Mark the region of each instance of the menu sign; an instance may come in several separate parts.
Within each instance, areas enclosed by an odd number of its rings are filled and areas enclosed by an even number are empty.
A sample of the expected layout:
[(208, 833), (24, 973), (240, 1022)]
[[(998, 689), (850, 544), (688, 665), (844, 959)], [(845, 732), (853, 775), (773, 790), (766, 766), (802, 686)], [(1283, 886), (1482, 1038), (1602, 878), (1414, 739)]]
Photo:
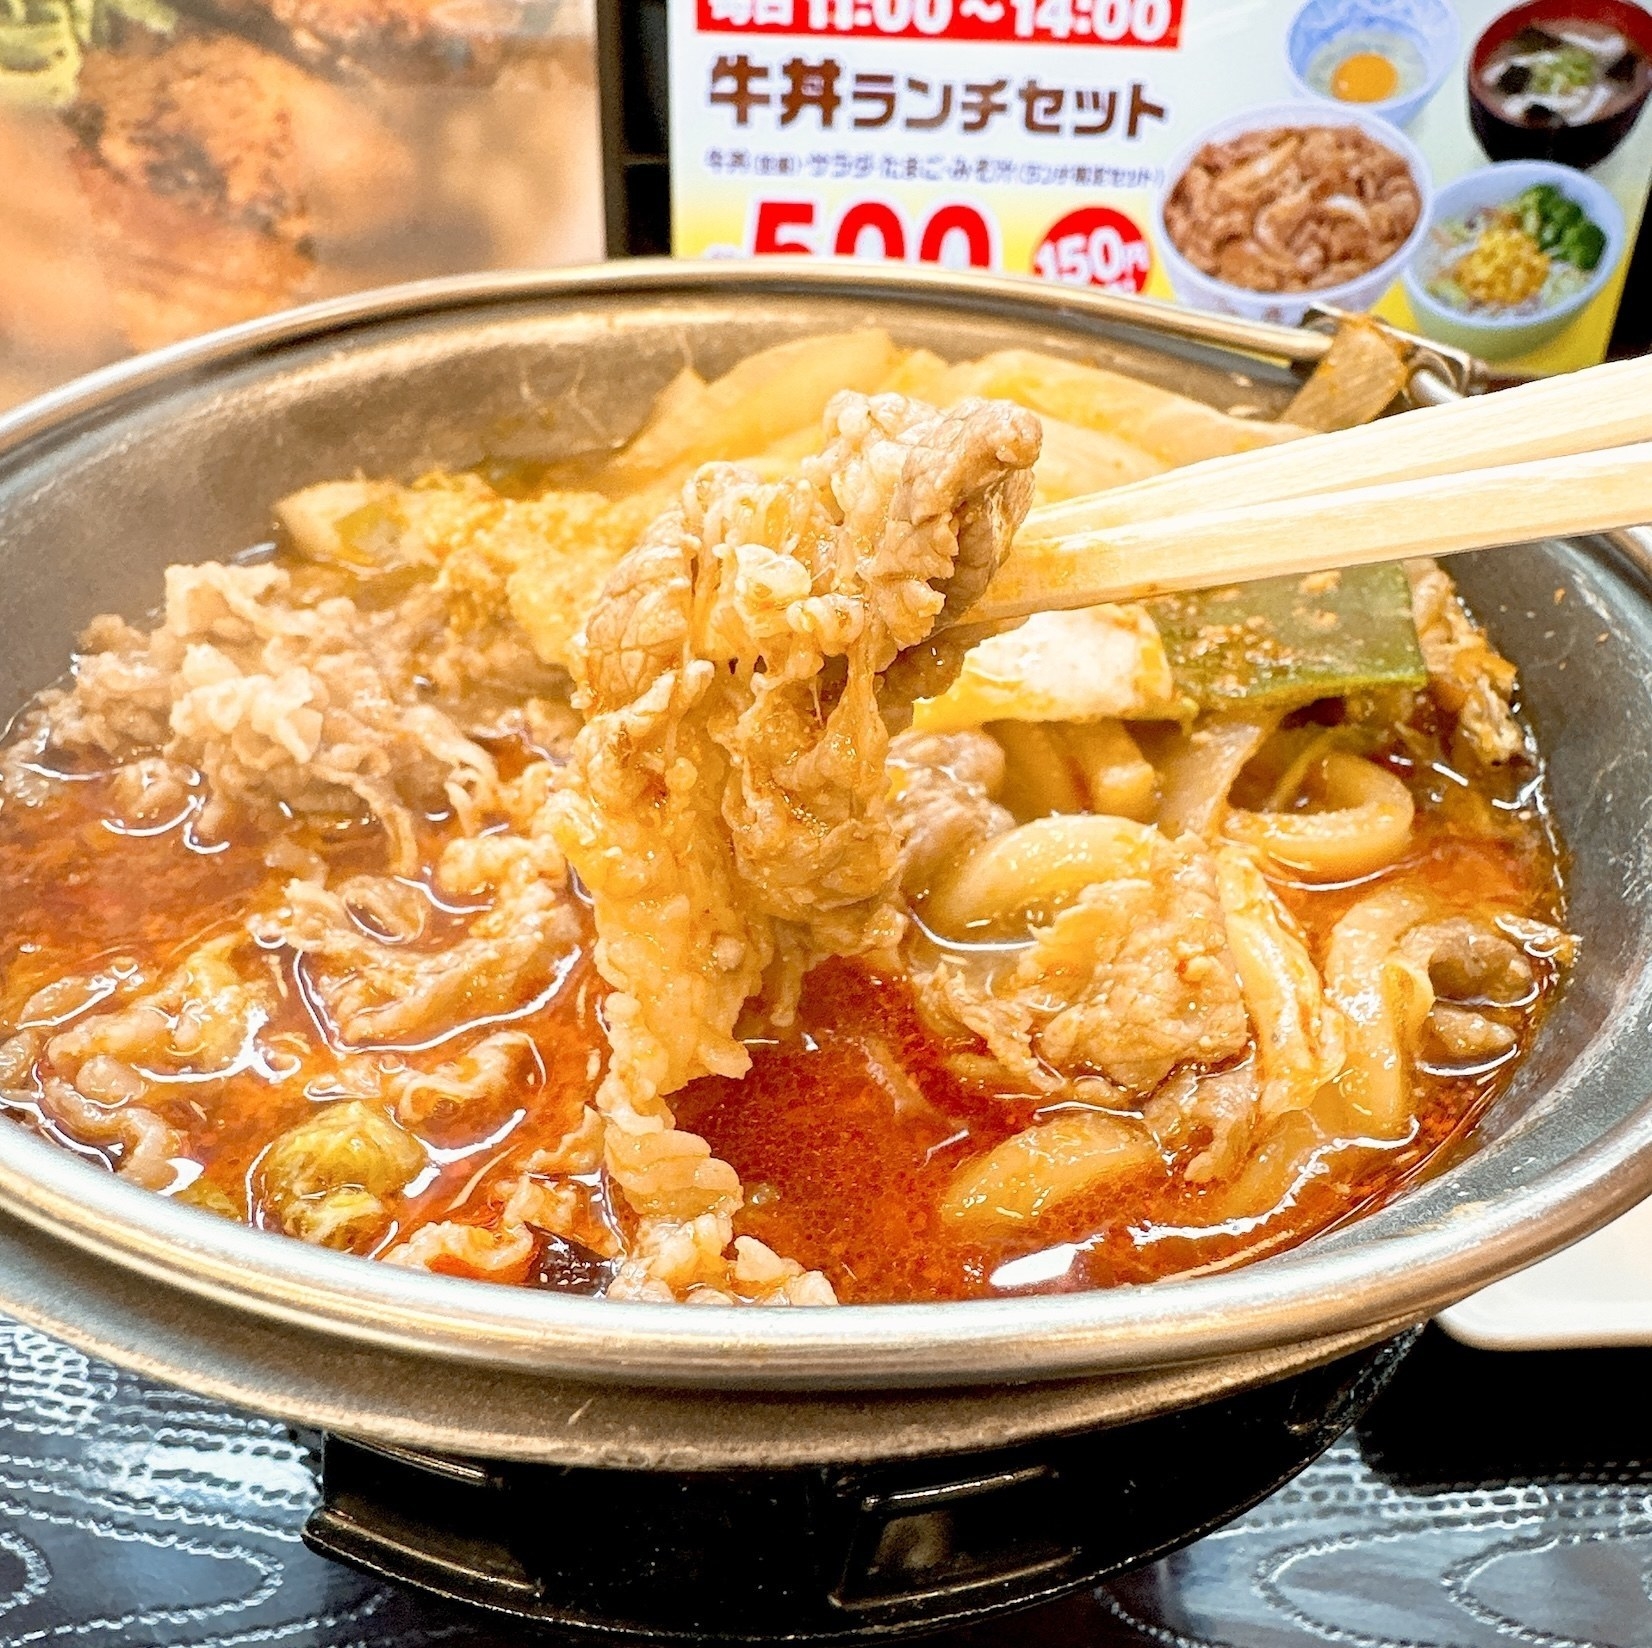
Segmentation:
[(1602, 357), (1652, 175), (1652, 122), (1639, 118), (1652, 82), (1652, 12), (1628, 0), (1228, 0), (670, 0), (673, 246), (678, 255), (812, 255), (976, 267), (1152, 295), (1260, 318), (1295, 321), (1316, 301), (1369, 310), (1514, 367), (1546, 372)]

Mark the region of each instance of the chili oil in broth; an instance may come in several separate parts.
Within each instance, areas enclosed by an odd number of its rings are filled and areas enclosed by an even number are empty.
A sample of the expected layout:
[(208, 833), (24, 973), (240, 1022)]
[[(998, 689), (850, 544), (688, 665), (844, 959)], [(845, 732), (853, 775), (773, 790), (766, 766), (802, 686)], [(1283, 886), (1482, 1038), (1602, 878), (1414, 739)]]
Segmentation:
[[(1538, 957), (1535, 994), (1518, 1008), (1481, 1009), (1516, 1032), (1515, 1046), (1481, 1068), (1414, 1065), (1415, 1123), (1407, 1137), (1388, 1143), (1365, 1141), (1331, 1150), (1267, 1215), (1222, 1219), (1217, 1204), (1226, 1189), (1157, 1175), (1118, 1182), (1051, 1207), (1031, 1225), (982, 1240), (942, 1218), (939, 1209), (950, 1179), (963, 1163), (1066, 1105), (961, 1077), (946, 1057), (972, 1044), (942, 1042), (923, 1024), (903, 979), (841, 959), (820, 967), (807, 980), (796, 1027), (752, 1044), (753, 1069), (742, 1081), (703, 1077), (674, 1098), (679, 1124), (702, 1133), (741, 1176), (748, 1197), (735, 1228), (826, 1272), (843, 1302), (934, 1300), (1105, 1287), (1233, 1266), (1289, 1246), (1380, 1204), (1449, 1162), (1518, 1066), (1559, 986), (1558, 970)], [(1380, 760), (1407, 783), (1418, 805), (1411, 847), (1402, 859), (1378, 874), (1336, 887), (1274, 880), (1320, 965), (1332, 926), (1353, 904), (1379, 886), (1402, 883), (1431, 891), (1450, 910), (1507, 909), (1559, 924), (1562, 868), (1539, 784), (1529, 769), (1502, 788), (1449, 766), (1442, 729), (1425, 706)]]
[[(1212, 1222), (1212, 1190), (1161, 1175), (1124, 1182), (1055, 1206), (1029, 1225), (983, 1236), (944, 1220), (939, 1205), (958, 1167), (1061, 1106), (960, 1073), (948, 1056), (969, 1050), (925, 1026), (901, 973), (858, 961), (832, 960), (809, 976), (794, 1026), (754, 1026), (745, 1078), (703, 1077), (674, 1096), (678, 1125), (703, 1135), (747, 1187), (735, 1229), (826, 1273), (843, 1302), (918, 1301), (1108, 1286), (1233, 1265), (1292, 1244), (1387, 1199), (1446, 1160), (1511, 1076), (1556, 988), (1556, 969), (1538, 959), (1535, 998), (1494, 1014), (1518, 1033), (1515, 1047), (1482, 1070), (1416, 1069), (1416, 1125), (1403, 1140), (1334, 1149), (1267, 1216)], [(416, 1126), (430, 1158), (374, 1252), (439, 1219), (486, 1223), (499, 1214), (492, 1192), (534, 1149), (554, 1145), (595, 1089), (606, 1052), (588, 917), (581, 939), (512, 1011), (460, 1022), (420, 1046), (341, 1046), (292, 951), (267, 952), (280, 1003), (229, 1073), (158, 1081), (148, 1100), (188, 1141), (176, 1194), (256, 1224), (258, 1160), (275, 1138), (348, 1090), (347, 1061), (377, 1054), (421, 1070), (455, 1058), (503, 1022), (531, 1036), (537, 1054), (523, 1080), (502, 1101)], [(278, 896), (284, 874), (264, 862), (277, 838), (250, 827), (207, 845), (192, 833), (192, 808), (170, 822), (134, 830), (113, 822), (106, 773), (88, 768), (36, 805), (0, 811), (0, 966), (12, 1012), (37, 986), (69, 974), (164, 973), (204, 940), (236, 928)], [(1346, 887), (1275, 881), (1320, 963), (1331, 925), (1373, 886), (1400, 880), (1424, 886), (1450, 908), (1508, 910), (1558, 922), (1562, 878), (1538, 778), (1529, 768), (1503, 779), (1451, 768), (1448, 731), (1423, 701), (1377, 758), (1406, 782), (1418, 804), (1411, 848), (1400, 862)], [(384, 836), (373, 824), (289, 821), (281, 840), (322, 857), (338, 874), (384, 870)], [(569, 1237), (545, 1236), (522, 1281), (572, 1292), (601, 1292), (614, 1263)], [(420, 946), (438, 950), (457, 936), (469, 911), (436, 891), (430, 870), (454, 826), (439, 814), (420, 824), (422, 873), (410, 879), (432, 906)], [(13, 1118), (112, 1168), (112, 1156), (67, 1137), (20, 1091), (0, 1097)], [(623, 1231), (629, 1216), (592, 1176), (591, 1216)], [(538, 752), (501, 740), (489, 747), (507, 771)]]

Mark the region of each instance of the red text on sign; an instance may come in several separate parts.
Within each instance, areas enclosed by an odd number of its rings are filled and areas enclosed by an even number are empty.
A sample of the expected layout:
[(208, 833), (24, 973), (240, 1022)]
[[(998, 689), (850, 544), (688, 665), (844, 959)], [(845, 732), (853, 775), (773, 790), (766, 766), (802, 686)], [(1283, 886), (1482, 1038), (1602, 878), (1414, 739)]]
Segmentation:
[(1178, 46), (1183, 0), (696, 0), (699, 32), (926, 38), (1006, 42), (1052, 42), (1172, 48)]
[(1033, 270), (1044, 278), (1070, 284), (1102, 287), (1107, 290), (1138, 293), (1144, 289), (1151, 267), (1151, 250), (1141, 229), (1129, 216), (1109, 206), (1090, 206), (1071, 212), (1052, 226), (1033, 255)]
[(912, 261), (956, 267), (993, 268), (999, 263), (996, 225), (979, 207), (967, 202), (944, 202), (932, 208), (920, 222), (914, 222), (894, 203), (874, 198), (849, 203), (829, 225), (822, 222), (818, 202), (807, 199), (765, 199), (753, 203), (747, 246), (754, 255), (791, 254), (869, 258), (886, 261)]

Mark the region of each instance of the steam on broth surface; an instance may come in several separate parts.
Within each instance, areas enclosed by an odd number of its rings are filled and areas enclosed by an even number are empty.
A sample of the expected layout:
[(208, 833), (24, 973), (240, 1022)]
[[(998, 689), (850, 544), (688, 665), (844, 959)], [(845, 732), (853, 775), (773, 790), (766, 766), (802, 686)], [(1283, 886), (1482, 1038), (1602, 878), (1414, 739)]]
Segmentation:
[(1511, 670), (1428, 561), (1042, 617), (984, 640), (936, 629), (979, 595), (1029, 507), (1305, 432), (1228, 416), (1118, 375), (1017, 350), (953, 366), (871, 330), (778, 346), (709, 384), (685, 371), (623, 451), (555, 469), (321, 484), (282, 502), (274, 558), (170, 568), (157, 626), (96, 619), (68, 680), (25, 711), (0, 762), (0, 892), (11, 915), (0, 956), (0, 1100), (12, 1117), (143, 1187), (304, 1240), (435, 1271), (621, 1298), (820, 1304), (1111, 1285), (1235, 1263), (1296, 1241), (1392, 1194), (1459, 1142), (1524, 1053), (1569, 956), (1555, 849)]

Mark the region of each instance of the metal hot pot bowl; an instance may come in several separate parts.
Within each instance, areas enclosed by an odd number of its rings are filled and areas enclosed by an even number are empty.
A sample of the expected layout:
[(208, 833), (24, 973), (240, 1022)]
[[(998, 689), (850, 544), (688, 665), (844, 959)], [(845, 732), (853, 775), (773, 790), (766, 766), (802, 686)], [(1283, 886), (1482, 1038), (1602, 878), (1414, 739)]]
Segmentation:
[[(240, 1227), (135, 1189), (10, 1125), (0, 1125), (0, 1308), (125, 1367), (325, 1433), (323, 1499), (311, 1541), (365, 1567), (496, 1608), (611, 1635), (840, 1640), (953, 1622), (1056, 1594), (1195, 1538), (1300, 1469), (1359, 1412), (1418, 1323), (1443, 1306), (1595, 1229), (1652, 1190), (1652, 564), (1628, 537), (1537, 544), (1453, 562), (1464, 592), (1520, 667), (1570, 861), (1570, 923), (1584, 941), (1572, 983), (1466, 1158), (1372, 1214), (1243, 1270), (1138, 1288), (963, 1303), (748, 1312), (603, 1302), (393, 1269)], [(0, 419), (0, 699), (12, 710), (61, 672), (81, 626), (98, 611), (140, 616), (156, 604), (166, 563), (228, 554), (268, 538), (273, 500), (315, 480), (582, 451), (624, 439), (685, 359), (709, 375), (782, 338), (870, 323), (956, 359), (1018, 344), (1106, 363), (1225, 407), (1277, 412), (1326, 338), (1036, 283), (778, 262), (761, 266), (640, 264), (429, 283), (276, 316), (96, 373)]]

